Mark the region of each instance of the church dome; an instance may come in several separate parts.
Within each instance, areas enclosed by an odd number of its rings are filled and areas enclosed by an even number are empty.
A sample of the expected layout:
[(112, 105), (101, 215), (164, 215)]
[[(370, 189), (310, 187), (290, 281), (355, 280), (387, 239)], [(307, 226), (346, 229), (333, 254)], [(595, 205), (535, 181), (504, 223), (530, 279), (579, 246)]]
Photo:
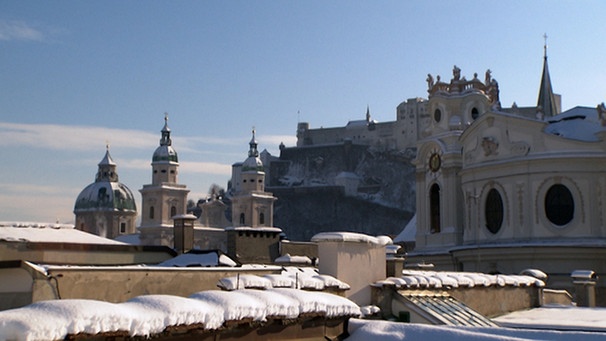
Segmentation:
[(263, 164), (261, 160), (258, 156), (256, 157), (252, 156), (254, 157), (249, 157), (243, 162), (242, 167), (242, 171), (244, 172), (248, 172), (252, 171), (257, 172), (263, 172), (264, 168)]
[(119, 182), (101, 181), (97, 181), (87, 186), (78, 196), (74, 208), (74, 212), (93, 211), (129, 211), (136, 212), (135, 198), (129, 188), (125, 185)]
[(155, 151), (152, 158), (152, 162), (178, 162), (178, 157), (176, 152), (172, 146), (168, 145), (160, 145)]
[(161, 132), (162, 136), (160, 140), (160, 145), (155, 151), (152, 158), (152, 162), (173, 162), (178, 163), (178, 157), (176, 152), (172, 146), (172, 141), (170, 137), (170, 130), (168, 126), (168, 117), (169, 116), (165, 115), (165, 124)]
[(94, 182), (83, 189), (77, 198), (74, 208), (74, 213), (89, 211), (129, 211), (136, 212), (135, 198), (129, 188), (118, 181), (118, 175), (116, 171), (116, 164), (112, 159), (109, 153), (109, 147), (104, 157), (98, 165), (98, 171)]
[(263, 162), (259, 156), (259, 153), (257, 148), (258, 144), (255, 137), (255, 131), (253, 128), (251, 141), (249, 143), (249, 148), (248, 157), (243, 163), (241, 168), (242, 172), (264, 172)]

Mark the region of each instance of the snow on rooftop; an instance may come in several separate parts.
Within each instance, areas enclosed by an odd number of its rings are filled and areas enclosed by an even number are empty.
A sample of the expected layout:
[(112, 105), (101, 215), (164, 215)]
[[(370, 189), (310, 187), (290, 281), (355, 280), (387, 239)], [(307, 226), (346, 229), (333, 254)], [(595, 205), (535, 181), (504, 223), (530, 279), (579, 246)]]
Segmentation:
[(350, 242), (365, 243), (380, 246), (384, 246), (392, 243), (391, 237), (383, 236), (375, 237), (363, 234), (350, 232), (324, 232), (316, 234), (312, 237), (311, 241), (314, 242), (330, 241), (331, 242)]
[(280, 264), (281, 263), (289, 263), (304, 264), (311, 265), (312, 261), (309, 257), (305, 256), (291, 256), (291, 255), (287, 253), (286, 255), (282, 256), (279, 257), (274, 260), (274, 263)]
[(269, 317), (295, 318), (310, 313), (324, 316), (328, 318), (351, 316), (360, 316), (360, 309), (355, 303), (341, 296), (319, 292), (312, 293), (293, 289), (271, 289), (266, 291), (244, 290), (231, 292), (221, 291), (206, 291), (193, 294), (188, 298), (166, 295), (148, 295), (136, 297), (124, 303), (110, 303), (96, 300), (74, 299), (45, 301), (37, 302), (22, 308), (0, 311), (0, 340), (54, 340), (63, 339), (68, 335), (125, 332), (132, 336), (149, 336), (160, 333), (168, 327), (187, 325), (200, 325), (206, 330), (220, 329), (226, 322), (247, 319), (264, 322)]
[(347, 290), (351, 288), (348, 284), (332, 276), (318, 274), (316, 268), (307, 268), (285, 267), (281, 274), (273, 274), (260, 276), (244, 274), (223, 278), (216, 285), (225, 290), (232, 290), (256, 288), (257, 289), (284, 288), (295, 288), (299, 289), (320, 291), (328, 289)]
[(435, 288), (433, 289), (484, 286), (484, 287), (495, 286), (531, 286), (544, 287), (545, 283), (538, 278), (526, 275), (502, 275), (504, 274), (493, 275), (470, 272), (429, 271), (419, 270), (403, 270), (402, 277), (391, 277), (374, 283), (375, 286), (389, 285), (404, 289), (413, 288)]
[(255, 227), (239, 226), (237, 227), (227, 227), (223, 230), (229, 231), (228, 230), (242, 231), (261, 232), (271, 232), (280, 233), (283, 231), (279, 228), (275, 227)]
[(401, 232), (395, 237), (393, 241), (396, 242), (412, 242), (416, 241), (416, 230), (417, 232), (416, 223), (416, 214), (415, 214)]
[(535, 340), (549, 340), (553, 341), (566, 340), (575, 340), (594, 341), (606, 339), (606, 334), (599, 332), (565, 331), (518, 329), (497, 327), (471, 327), (434, 325), (357, 319), (349, 319), (348, 328), (349, 336), (344, 341), (365, 341), (370, 340), (393, 341), (420, 340), (478, 341), (512, 341)]
[(593, 142), (600, 141), (596, 134), (605, 130), (606, 129), (601, 123), (596, 108), (580, 107), (575, 107), (549, 119), (548, 124), (544, 130), (547, 133), (570, 139), (589, 142)]
[(562, 306), (554, 305), (513, 312), (505, 315), (500, 316), (494, 319), (499, 324), (506, 327), (563, 330), (577, 330), (606, 332), (606, 308), (601, 307), (597, 308), (593, 308), (570, 306)]
[(116, 245), (127, 245), (124, 243), (105, 238), (78, 230), (73, 228), (73, 225), (65, 224), (51, 224), (27, 223), (5, 223), (0, 223), (0, 240), (17, 242), (60, 243), (89, 244)]

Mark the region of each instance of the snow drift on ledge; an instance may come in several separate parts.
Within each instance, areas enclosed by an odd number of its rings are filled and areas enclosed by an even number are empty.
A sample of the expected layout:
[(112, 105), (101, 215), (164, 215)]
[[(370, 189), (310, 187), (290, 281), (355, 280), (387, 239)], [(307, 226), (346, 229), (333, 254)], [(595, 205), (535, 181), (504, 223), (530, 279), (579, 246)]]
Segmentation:
[(271, 289), (267, 290), (240, 290), (228, 292), (216, 290), (199, 292), (187, 298), (167, 295), (149, 295), (136, 297), (124, 303), (111, 303), (93, 300), (79, 299), (54, 300), (37, 302), (25, 307), (0, 312), (0, 340), (57, 340), (80, 333), (93, 334), (109, 332), (127, 332), (132, 336), (148, 336), (160, 333), (170, 326), (185, 325), (202, 325), (205, 330), (219, 329), (227, 322), (249, 318), (255, 321), (265, 322), (269, 317), (293, 318), (305, 314), (316, 314), (331, 318), (345, 316), (360, 316), (360, 309), (356, 304), (341, 296), (320, 292), (310, 292), (293, 289)]

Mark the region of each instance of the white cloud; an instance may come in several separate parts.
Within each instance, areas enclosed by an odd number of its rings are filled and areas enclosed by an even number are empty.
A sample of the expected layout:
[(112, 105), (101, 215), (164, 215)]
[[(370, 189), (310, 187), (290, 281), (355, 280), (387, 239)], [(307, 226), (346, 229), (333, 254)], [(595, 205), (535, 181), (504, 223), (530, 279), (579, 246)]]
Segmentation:
[(207, 174), (226, 175), (231, 175), (231, 165), (222, 164), (218, 163), (210, 162), (195, 162), (185, 161), (180, 163), (180, 172), (197, 173)]
[(158, 139), (157, 134), (150, 133), (134, 130), (116, 129), (100, 127), (84, 126), (76, 126), (45, 124), (25, 124), (0, 122), (0, 132), (4, 137), (0, 143), (5, 146), (9, 145), (42, 148), (57, 150), (85, 150), (98, 149), (100, 144), (105, 143), (122, 148), (147, 149), (152, 149)]
[(81, 189), (47, 185), (38, 185), (27, 183), (0, 183), (0, 190), (3, 194), (0, 198), (0, 215), (3, 220), (20, 221), (53, 222), (58, 221), (62, 223), (73, 223), (74, 219), (73, 208), (77, 195)]
[(23, 21), (13, 20), (0, 20), (0, 40), (9, 41), (13, 40), (22, 41), (43, 41), (45, 37), (44, 33), (40, 30)]

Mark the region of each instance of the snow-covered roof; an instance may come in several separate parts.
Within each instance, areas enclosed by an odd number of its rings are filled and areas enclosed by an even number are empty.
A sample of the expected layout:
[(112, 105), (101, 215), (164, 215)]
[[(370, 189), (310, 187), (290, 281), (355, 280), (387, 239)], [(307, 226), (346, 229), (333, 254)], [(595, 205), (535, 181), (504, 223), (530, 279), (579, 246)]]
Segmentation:
[(351, 289), (348, 284), (339, 280), (332, 276), (319, 274), (315, 268), (307, 268), (285, 267), (281, 274), (269, 274), (261, 276), (242, 274), (221, 279), (216, 285), (225, 290), (229, 290), (248, 289), (252, 288), (259, 289), (282, 288), (294, 288), (313, 291), (320, 291), (329, 289), (346, 290)]
[(600, 141), (596, 134), (606, 130), (606, 127), (601, 125), (596, 108), (580, 107), (575, 107), (549, 119), (548, 124), (544, 130), (547, 133), (570, 139), (588, 142), (595, 142)]
[(312, 237), (311, 242), (324, 242), (328, 241), (335, 242), (351, 242), (364, 243), (371, 244), (379, 246), (384, 246), (392, 243), (391, 237), (384, 236), (374, 237), (363, 234), (350, 232), (324, 232), (316, 234)]
[(271, 289), (264, 291), (253, 290), (225, 291), (205, 291), (196, 293), (187, 298), (168, 295), (148, 295), (136, 297), (124, 303), (112, 303), (94, 300), (74, 299), (43, 301), (20, 308), (0, 312), (0, 340), (52, 340), (63, 339), (68, 335), (125, 332), (130, 336), (149, 336), (161, 333), (171, 326), (189, 326), (193, 329), (213, 330), (220, 329), (228, 322), (250, 319), (262, 323), (271, 318), (293, 319), (305, 314), (315, 314), (329, 318), (355, 316), (360, 316), (360, 309), (355, 303), (341, 296), (320, 292), (309, 292), (293, 289)]
[(533, 286), (544, 287), (545, 283), (541, 280), (531, 276), (525, 275), (504, 275), (502, 274), (494, 275), (472, 272), (431, 271), (417, 270), (403, 270), (401, 277), (390, 277), (384, 280), (378, 281), (372, 285), (379, 286), (388, 285), (403, 289), (428, 288), (439, 289), (482, 286), (486, 287), (495, 286), (501, 287), (508, 286)]
[(414, 242), (416, 239), (417, 226), (416, 221), (417, 219), (415, 214), (401, 232), (395, 237), (393, 241), (396, 242)]
[(279, 228), (275, 227), (253, 227), (243, 226), (239, 226), (237, 227), (227, 227), (223, 230), (229, 231), (228, 230), (245, 231), (249, 231), (268, 232), (273, 232), (280, 233), (283, 231)]
[[(348, 332), (350, 336), (345, 340), (352, 341), (381, 340), (386, 341), (431, 340), (467, 341), (472, 340), (476, 341), (547, 340), (557, 341), (562, 340), (578, 340), (591, 341), (604, 340), (606, 333), (596, 332), (569, 331), (537, 330), (497, 327), (480, 327), (440, 326), (424, 324), (406, 323), (372, 320), (364, 320), (355, 318), (348, 321)], [(554, 323), (563, 321), (565, 317), (554, 319)], [(596, 320), (598, 324), (606, 319)]]
[(125, 243), (105, 238), (78, 230), (73, 228), (73, 225), (63, 224), (17, 223), (2, 222), (0, 225), (0, 240), (17, 242), (60, 243), (94, 244), (115, 245), (126, 245)]
[(501, 325), (506, 327), (561, 330), (573, 330), (596, 331), (606, 332), (606, 308), (603, 307), (595, 308), (553, 305), (554, 306), (545, 306), (528, 310), (518, 311), (503, 315), (494, 319)]
[(280, 264), (281, 263), (286, 263), (290, 264), (294, 263), (299, 264), (305, 264), (310, 265), (312, 264), (312, 260), (307, 256), (293, 256), (287, 253), (288, 254), (279, 257), (274, 260), (274, 263)]

